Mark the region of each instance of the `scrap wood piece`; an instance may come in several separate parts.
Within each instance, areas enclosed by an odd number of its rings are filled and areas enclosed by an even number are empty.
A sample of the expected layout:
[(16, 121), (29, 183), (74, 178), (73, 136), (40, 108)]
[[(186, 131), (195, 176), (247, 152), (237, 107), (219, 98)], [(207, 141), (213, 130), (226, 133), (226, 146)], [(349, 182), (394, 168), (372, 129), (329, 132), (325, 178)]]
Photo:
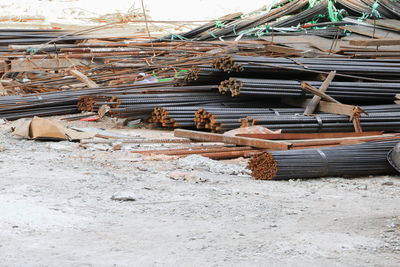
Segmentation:
[[(328, 101), (324, 103), (321, 105), (325, 105), (325, 110), (331, 110), (329, 111), (324, 111), (330, 113), (350, 116), (351, 121), (352, 119), (360, 115), (356, 115), (362, 113), (369, 114), (363, 110), (358, 106), (348, 105), (342, 104), (338, 101), (325, 93), (318, 90), (314, 87), (306, 82), (302, 82), (301, 87), (305, 90), (310, 92), (316, 95), (317, 96), (319, 96), (325, 100), (327, 100)], [(351, 111), (347, 110), (351, 108)]]
[(0, 81), (0, 96), (4, 96), (9, 94), (8, 93), (7, 91), (2, 84), (1, 79)]
[(185, 157), (188, 155), (192, 155), (194, 154), (199, 155), (213, 159), (217, 160), (218, 159), (230, 159), (234, 158), (243, 157), (247, 158), (256, 155), (260, 153), (265, 152), (265, 149), (256, 149), (252, 147), (235, 147), (220, 146), (216, 147), (208, 147), (186, 148), (174, 149), (152, 150), (132, 151), (130, 152), (142, 154), (144, 156), (158, 155), (162, 155), (178, 157)]
[(188, 130), (180, 129), (176, 129), (174, 132), (174, 136), (179, 137), (184, 137), (189, 138), (193, 140), (205, 141), (220, 142), (245, 146), (249, 146), (258, 148), (262, 148), (282, 150), (287, 150), (291, 144), (287, 142), (281, 141), (273, 141), (260, 139), (243, 137), (231, 136), (226, 136), (221, 134), (201, 132), (197, 131)]
[(8, 63), (5, 67), (7, 71), (14, 72), (33, 72), (43, 70), (53, 70), (64, 69), (82, 65), (86, 64), (87, 60), (73, 59), (57, 58), (59, 59), (39, 59), (26, 58), (22, 59), (15, 59), (8, 61)]
[(400, 31), (400, 21), (396, 19), (379, 19), (374, 21), (373, 19), (367, 19), (366, 22), (372, 25), (375, 24), (389, 30)]
[(306, 91), (312, 93), (317, 96), (318, 96), (322, 99), (329, 102), (340, 103), (340, 102), (325, 93), (320, 91), (313, 86), (306, 82), (302, 82), (301, 84), (301, 88)]
[(178, 138), (180, 139), (172, 139), (168, 138), (164, 139), (146, 139), (142, 138), (144, 139), (115, 139), (111, 140), (107, 139), (106, 140), (100, 139), (83, 139), (79, 142), (82, 144), (112, 144), (116, 143), (135, 144), (156, 144), (171, 143), (182, 144), (189, 143), (193, 143), (193, 141), (188, 139)]
[[(317, 106), (321, 99), (321, 97), (316, 95), (314, 95), (310, 102), (305, 109), (303, 115), (309, 115), (313, 114)], [(319, 89), (319, 91), (325, 93), (336, 74), (336, 71), (331, 71), (328, 75), (327, 77), (321, 85)]]
[[(355, 106), (346, 104), (338, 103), (334, 103), (321, 100), (317, 108), (318, 111), (328, 113), (336, 114), (341, 115), (352, 116), (354, 112), (352, 111), (355, 110), (362, 109), (358, 106)], [(309, 99), (298, 99), (289, 97), (281, 98), (282, 102), (282, 103), (296, 107), (300, 107), (305, 108), (309, 104), (311, 100)], [(362, 113), (368, 114), (365, 110), (361, 110)]]
[(387, 38), (385, 39), (368, 39), (350, 40), (349, 43), (350, 45), (357, 46), (385, 46), (400, 45), (400, 38)]
[(363, 25), (347, 25), (345, 26), (339, 26), (339, 28), (345, 30), (357, 33), (358, 34), (378, 39), (395, 38), (399, 38), (400, 34), (399, 34), (395, 32), (382, 29), (375, 27), (374, 29), (373, 25), (367, 25), (369, 26)]
[(69, 70), (70, 73), (79, 80), (84, 83), (90, 88), (96, 88), (100, 86), (98, 85), (93, 81), (85, 75), (79, 71), (77, 70), (71, 70), (73, 69)]
[(367, 115), (369, 114), (358, 106), (348, 105), (349, 104), (336, 103), (321, 101), (319, 104), (319, 111), (320, 111), (333, 114), (344, 115), (348, 116), (352, 119), (356, 113), (363, 113)]
[(144, 150), (134, 150), (130, 151), (133, 153), (137, 153), (145, 155), (159, 154), (168, 155), (183, 155), (200, 153), (209, 152), (233, 151), (237, 151), (240, 150), (242, 151), (247, 150), (251, 150), (254, 148), (245, 146), (246, 147), (241, 147), (225, 145), (216, 145), (214, 146), (196, 146), (192, 147), (176, 148), (172, 149), (170, 148), (166, 149)]

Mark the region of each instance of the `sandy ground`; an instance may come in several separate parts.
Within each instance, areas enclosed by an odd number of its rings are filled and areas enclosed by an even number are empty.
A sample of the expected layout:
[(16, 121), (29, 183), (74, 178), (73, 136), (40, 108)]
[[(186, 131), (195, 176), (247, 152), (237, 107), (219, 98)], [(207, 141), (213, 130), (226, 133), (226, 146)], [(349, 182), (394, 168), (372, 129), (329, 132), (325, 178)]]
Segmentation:
[[(43, 142), (17, 139), (9, 133), (9, 124), (0, 125), (0, 144), (4, 149), (0, 154), (0, 250), (1, 266), (324, 266), (400, 266), (400, 177), (374, 177), (355, 179), (332, 178), (328, 179), (277, 181), (256, 181), (243, 171), (246, 161), (242, 159), (220, 162), (194, 157), (171, 160), (161, 159), (148, 160), (128, 151), (103, 151), (95, 147), (81, 148), (77, 143), (61, 142)], [(135, 129), (124, 129), (133, 135), (170, 136), (172, 133)], [(118, 201), (110, 198), (124, 196), (135, 198), (135, 201)], [(103, 124), (91, 123), (97, 128)]]

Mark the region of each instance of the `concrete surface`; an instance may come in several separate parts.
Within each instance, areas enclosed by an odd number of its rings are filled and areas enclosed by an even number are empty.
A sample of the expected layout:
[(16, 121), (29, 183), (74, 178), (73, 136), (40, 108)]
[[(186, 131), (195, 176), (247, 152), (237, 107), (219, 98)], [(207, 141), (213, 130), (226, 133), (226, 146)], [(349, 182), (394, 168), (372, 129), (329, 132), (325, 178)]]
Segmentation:
[[(234, 171), (232, 176), (219, 169), (243, 169), (248, 161), (241, 159), (214, 163), (198, 158), (171, 160), (161, 158), (145, 159), (127, 151), (100, 151), (94, 147), (86, 149), (80, 148), (78, 144), (65, 142), (58, 143), (23, 140), (10, 136), (9, 130), (10, 125), (0, 125), (0, 145), (5, 149), (0, 154), (0, 250), (1, 266), (400, 266), (400, 177), (372, 177), (356, 179), (331, 178), (327, 179), (279, 181), (254, 181), (246, 172)], [(131, 201), (121, 201), (110, 199), (116, 195), (131, 196)], [(133, 135), (151, 131), (130, 129)], [(158, 131), (152, 131), (153, 135), (158, 135)], [(165, 136), (172, 133), (160, 132)]]

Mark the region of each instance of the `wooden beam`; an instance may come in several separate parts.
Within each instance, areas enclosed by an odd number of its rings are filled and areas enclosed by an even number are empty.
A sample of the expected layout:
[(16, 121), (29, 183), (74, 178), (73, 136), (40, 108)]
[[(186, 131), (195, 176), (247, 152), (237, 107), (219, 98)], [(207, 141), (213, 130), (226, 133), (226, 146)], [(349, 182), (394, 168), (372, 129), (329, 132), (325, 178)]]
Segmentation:
[(0, 81), (0, 96), (4, 96), (9, 94), (8, 93), (7, 91), (3, 86), (1, 80)]
[(346, 115), (352, 117), (356, 108), (356, 106), (338, 103), (327, 102), (325, 101), (321, 101), (319, 104), (319, 110), (323, 112), (334, 114), (342, 115)]
[(319, 90), (308, 83), (306, 82), (302, 82), (301, 85), (302, 89), (308, 92), (312, 93), (317, 96), (318, 96), (322, 99), (329, 102), (339, 103), (341, 103), (330, 96), (324, 93), (325, 92), (320, 92)]
[(88, 60), (58, 58), (60, 59), (25, 59), (11, 60), (7, 71), (14, 72), (31, 72), (43, 70), (57, 70), (69, 68), (76, 66), (82, 65)]
[(365, 39), (353, 40), (349, 40), (349, 44), (355, 46), (385, 46), (400, 45), (400, 39), (398, 38), (389, 38), (385, 39)]
[(75, 77), (79, 80), (84, 83), (90, 88), (95, 88), (100, 87), (97, 84), (85, 75), (79, 71), (77, 70), (70, 70), (69, 72)]
[[(316, 95), (314, 95), (310, 102), (305, 109), (303, 115), (309, 115), (313, 114), (317, 106), (321, 99), (321, 97)], [(332, 81), (336, 74), (336, 71), (331, 71), (328, 76), (321, 85), (319, 89), (319, 91), (325, 93), (327, 89)]]
[(175, 137), (183, 137), (198, 141), (217, 142), (223, 142), (223, 143), (239, 145), (244, 146), (249, 146), (258, 148), (262, 148), (280, 150), (288, 150), (291, 144), (287, 142), (281, 141), (273, 141), (254, 138), (241, 137), (233, 136), (226, 136), (221, 134), (211, 133), (196, 131), (180, 129), (175, 129), (174, 134)]

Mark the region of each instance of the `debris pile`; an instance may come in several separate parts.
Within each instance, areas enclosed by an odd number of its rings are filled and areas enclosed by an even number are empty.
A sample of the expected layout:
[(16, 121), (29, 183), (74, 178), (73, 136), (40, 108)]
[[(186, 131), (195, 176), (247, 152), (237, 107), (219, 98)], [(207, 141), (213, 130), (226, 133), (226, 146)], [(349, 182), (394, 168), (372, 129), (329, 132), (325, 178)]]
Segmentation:
[[(187, 32), (170, 34), (153, 39), (125, 37), (110, 33), (96, 36), (96, 28), (75, 32), (59, 30), (3, 29), (0, 44), (0, 69), (3, 73), (0, 82), (0, 118), (10, 120), (30, 117), (75, 114), (64, 119), (69, 121), (87, 119), (98, 113), (98, 118), (110, 116), (170, 129), (181, 128), (175, 131), (175, 136), (203, 142), (221, 142), (220, 146), (170, 150), (135, 150), (143, 155), (158, 154), (177, 156), (196, 154), (215, 159), (257, 156), (249, 163), (256, 179), (285, 179), (291, 177), (317, 177), (332, 175), (376, 174), (391, 171), (380, 158), (368, 165), (373, 158), (369, 152), (375, 149), (383, 154), (399, 135), (395, 132), (400, 131), (400, 28), (399, 24), (400, 6), (398, 1), (296, 0), (283, 0), (248, 14), (231, 14), (197, 27)], [(360, 168), (349, 172), (339, 159), (352, 156), (357, 149), (366, 155), (360, 157)], [(270, 133), (258, 133), (246, 132), (233, 136), (221, 134), (240, 127), (246, 129), (253, 126), (261, 126), (269, 129)], [(310, 167), (306, 170), (301, 159), (310, 158)], [(355, 146), (343, 147), (349, 142), (356, 142)], [(272, 150), (287, 150), (280, 152), (269, 152)], [(376, 167), (375, 172), (367, 167)]]

